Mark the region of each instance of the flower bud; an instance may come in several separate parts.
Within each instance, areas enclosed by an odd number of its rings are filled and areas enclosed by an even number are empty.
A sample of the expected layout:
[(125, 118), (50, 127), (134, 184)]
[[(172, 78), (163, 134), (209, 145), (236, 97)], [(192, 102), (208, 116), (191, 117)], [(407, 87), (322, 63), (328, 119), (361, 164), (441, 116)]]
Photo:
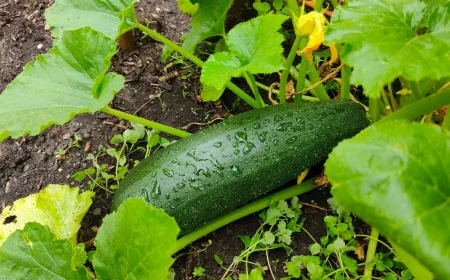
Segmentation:
[(297, 24), (295, 30), (297, 36), (303, 38), (309, 37), (315, 29), (316, 23), (315, 19), (311, 16), (309, 16), (313, 13), (309, 13), (307, 14), (302, 16), (298, 19)]

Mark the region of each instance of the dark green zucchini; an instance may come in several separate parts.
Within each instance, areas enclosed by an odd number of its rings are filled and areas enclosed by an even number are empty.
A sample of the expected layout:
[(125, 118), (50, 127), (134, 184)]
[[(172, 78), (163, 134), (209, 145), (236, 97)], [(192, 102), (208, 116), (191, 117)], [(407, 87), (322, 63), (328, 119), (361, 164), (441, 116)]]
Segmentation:
[(230, 211), (248, 201), (257, 198), (295, 178), (303, 171), (324, 160), (334, 147), (342, 140), (354, 136), (368, 125), (364, 109), (358, 104), (342, 100), (334, 100), (325, 102), (310, 103), (305, 105), (290, 104), (271, 106), (240, 114), (177, 142), (145, 159), (125, 177), (116, 191), (112, 206), (113, 211), (129, 197), (142, 197), (153, 206), (164, 209), (166, 213), (174, 217), (185, 234)]

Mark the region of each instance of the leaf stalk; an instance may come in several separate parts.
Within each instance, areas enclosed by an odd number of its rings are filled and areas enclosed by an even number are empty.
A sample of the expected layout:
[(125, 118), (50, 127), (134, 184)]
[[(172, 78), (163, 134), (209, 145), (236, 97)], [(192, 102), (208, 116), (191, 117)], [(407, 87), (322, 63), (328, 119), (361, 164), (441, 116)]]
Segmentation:
[[(310, 80), (313, 84), (320, 83), (320, 77), (319, 73), (314, 64), (314, 63), (308, 61), (308, 65), (309, 71), (308, 75)], [(322, 101), (330, 100), (330, 98), (327, 93), (323, 85), (319, 84), (315, 89), (316, 94), (318, 98)]]
[(401, 109), (386, 117), (379, 121), (378, 123), (383, 123), (395, 120), (404, 119), (409, 120), (413, 120), (418, 117), (434, 111), (446, 105), (450, 104), (450, 88), (448, 88), (437, 94), (432, 95), (425, 98)]
[(372, 278), (372, 272), (374, 265), (374, 259), (376, 252), (377, 245), (379, 236), (379, 231), (374, 228), (372, 228), (370, 237), (367, 251), (366, 256), (364, 274), (362, 278), (362, 279), (367, 280), (373, 279)]
[(290, 69), (294, 60), (296, 56), (296, 54), (302, 40), (302, 38), (298, 37), (296, 37), (296, 38), (289, 53), (287, 60), (285, 62), (284, 67), (280, 81), (280, 85), (279, 89), (280, 93), (279, 96), (280, 104), (282, 104), (286, 102), (286, 87)]
[(270, 195), (261, 198), (229, 213), (186, 235), (178, 239), (171, 254), (174, 254), (193, 242), (218, 229), (241, 218), (264, 209), (271, 205), (273, 203), (282, 200), (288, 199), (292, 197), (297, 196), (310, 191), (316, 188), (314, 184), (314, 178), (297, 185), (293, 186)]
[(263, 100), (259, 92), (255, 79), (253, 74), (246, 72), (244, 72), (244, 76), (251, 89), (255, 96), (256, 100), (262, 106), (260, 107), (265, 107), (266, 105)]
[(381, 116), (380, 111), (380, 98), (370, 97), (369, 98), (369, 111), (372, 118), (372, 120), (374, 123), (380, 120)]
[(351, 68), (347, 65), (345, 65), (341, 71), (341, 98), (344, 99), (349, 100), (350, 98), (350, 84)]
[(450, 111), (449, 113), (448, 109), (447, 107), (447, 112), (444, 118), (444, 120), (442, 124), (442, 128), (449, 130), (450, 130)]
[(411, 90), (413, 95), (417, 102), (423, 99), (423, 95), (422, 95), (418, 86), (418, 83), (415, 81), (411, 81), (409, 82), (410, 88)]
[[(306, 77), (309, 66), (309, 61), (304, 54), (302, 54), (301, 59), (301, 61), (297, 78), (296, 91), (297, 92), (298, 92), (302, 91), (305, 87)], [(307, 38), (303, 38), (300, 44), (299, 48), (301, 49), (305, 47), (308, 41), (308, 39)], [(302, 102), (302, 98), (298, 98), (296, 95), (294, 100), (297, 104)]]
[[(204, 62), (196, 56), (187, 50), (183, 48), (169, 39), (155, 31), (140, 23), (135, 26), (148, 35), (152, 37), (156, 40), (166, 45), (179, 53), (183, 56), (188, 59), (201, 68), (204, 66)], [(249, 95), (241, 89), (231, 82), (229, 82), (225, 85), (239, 97), (247, 103), (254, 108), (258, 108), (261, 107), (259, 103)]]
[(139, 117), (132, 115), (128, 113), (113, 109), (113, 108), (108, 107), (108, 106), (100, 110), (103, 112), (117, 117), (126, 120), (146, 126), (160, 131), (169, 134), (183, 138), (190, 136), (192, 134), (185, 131), (181, 130), (165, 125)]

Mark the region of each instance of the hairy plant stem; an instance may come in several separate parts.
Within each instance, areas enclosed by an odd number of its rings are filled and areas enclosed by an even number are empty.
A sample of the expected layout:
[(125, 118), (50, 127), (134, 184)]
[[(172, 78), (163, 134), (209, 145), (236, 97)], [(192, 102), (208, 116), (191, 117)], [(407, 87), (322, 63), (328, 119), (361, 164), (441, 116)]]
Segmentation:
[[(301, 60), (297, 77), (296, 76), (297, 83), (296, 88), (296, 92), (298, 92), (304, 89), (305, 85), (304, 83), (309, 66), (309, 61), (303, 53), (301, 56)], [(308, 42), (308, 38), (302, 38), (301, 43), (300, 41), (299, 49), (304, 49)]]
[[(296, 90), (294, 91), (298, 92), (302, 91), (305, 87), (306, 77), (309, 66), (309, 61), (304, 54), (302, 54), (301, 59), (301, 61), (297, 78)], [(301, 41), (299, 48), (303, 49), (306, 45), (309, 39), (305, 38)], [(302, 102), (302, 98), (298, 98), (298, 94), (294, 96), (294, 100), (297, 104)]]
[[(387, 98), (386, 94), (384, 90), (381, 90), (381, 96), (383, 103), (382, 103), (384, 106), (385, 109), (387, 106), (391, 107), (391, 105), (388, 99)], [(386, 109), (385, 110), (386, 112)]]
[(350, 99), (350, 84), (351, 68), (347, 65), (346, 65), (342, 68), (341, 73), (341, 98), (346, 100)]
[(369, 111), (372, 118), (372, 120), (374, 123), (380, 120), (380, 98), (369, 97)]
[(423, 97), (423, 96), (419, 89), (418, 84), (416, 81), (409, 81), (410, 88), (414, 97), (417, 100), (415, 101), (419, 101), (424, 98)]
[(402, 119), (409, 120), (413, 120), (423, 115), (427, 114), (444, 106), (450, 104), (450, 88), (447, 89), (437, 94), (432, 95), (425, 98), (401, 109), (377, 122), (380, 123), (390, 122), (389, 121)]
[(442, 124), (442, 128), (449, 130), (450, 130), (450, 112), (448, 108), (447, 107), (447, 112), (445, 116)]
[(174, 42), (164, 36), (140, 23), (137, 23), (137, 28), (139, 29), (156, 40), (166, 45), (174, 50), (178, 52), (186, 58), (188, 59), (201, 68), (204, 66), (204, 62), (200, 59), (190, 52), (184, 49), (180, 46)]
[(337, 1), (338, 0), (331, 0), (331, 2), (333, 6), (333, 8), (337, 8), (339, 5)]
[(259, 103), (254, 99), (237, 86), (235, 84), (230, 81), (226, 83), (226, 87), (236, 94), (239, 97), (252, 107), (256, 109), (261, 107), (260, 103)]
[(254, 75), (247, 72), (244, 72), (244, 76), (251, 89), (255, 96), (257, 102), (259, 102), (262, 107), (265, 107), (266, 105), (261, 97), (260, 93), (259, 93), (257, 85), (255, 80)]
[(287, 0), (287, 5), (289, 9), (293, 12), (296, 17), (299, 17), (300, 15), (300, 8), (298, 4), (298, 1), (296, 0)]
[[(320, 77), (319, 73), (314, 64), (314, 63), (307, 61), (309, 62), (308, 65), (309, 72), (308, 74), (309, 78), (312, 83), (313, 84), (317, 83), (320, 81)], [(321, 84), (315, 88), (315, 92), (318, 98), (322, 101), (329, 100), (330, 98), (327, 93), (323, 85)]]
[[(179, 53), (183, 56), (188, 59), (201, 68), (204, 66), (204, 62), (193, 54), (183, 48), (164, 36), (140, 23), (135, 26), (148, 35), (152, 37), (156, 40), (161, 42)], [(258, 108), (261, 107), (259, 103), (249, 95), (241, 89), (231, 82), (229, 82), (225, 85), (239, 97), (247, 103), (254, 108)]]
[(122, 119), (126, 120), (146, 126), (160, 131), (169, 134), (177, 136), (183, 138), (184, 138), (189, 136), (193, 134), (172, 127), (155, 122), (148, 120), (144, 118), (138, 117), (134, 115), (111, 108), (107, 106), (100, 110), (101, 111), (108, 114), (115, 116)]
[(392, 88), (392, 84), (390, 82), (388, 85), (389, 99), (391, 104), (391, 108), (392, 112), (394, 112), (398, 110), (399, 109), (398, 106), (397, 102), (394, 96)]
[(316, 0), (315, 2), (314, 11), (319, 12), (321, 12), (324, 0)]
[(372, 227), (371, 233), (367, 250), (365, 263), (364, 276), (361, 278), (364, 280), (368, 280), (372, 279), (372, 271), (374, 266), (374, 262), (373, 260), (375, 256), (379, 235), (379, 231)]
[[(291, 66), (290, 69), (290, 73), (295, 80), (297, 80), (298, 76), (298, 72), (296, 68), (293, 66)], [(280, 56), (283, 63), (284, 64), (286, 62), (287, 58), (282, 55)]]
[(280, 93), (279, 96), (280, 104), (282, 104), (286, 102), (286, 86), (291, 66), (296, 56), (296, 54), (302, 40), (302, 38), (298, 37), (296, 37), (296, 38), (289, 53), (287, 60), (285, 61), (284, 68), (282, 72), (282, 76), (281, 76), (279, 89)]
[(270, 195), (261, 198), (229, 213), (186, 235), (178, 239), (171, 254), (174, 254), (188, 245), (202, 237), (228, 224), (253, 213), (263, 210), (275, 202), (282, 200), (288, 199), (295, 196), (303, 194), (316, 188), (313, 182), (314, 178), (297, 185), (293, 186)]

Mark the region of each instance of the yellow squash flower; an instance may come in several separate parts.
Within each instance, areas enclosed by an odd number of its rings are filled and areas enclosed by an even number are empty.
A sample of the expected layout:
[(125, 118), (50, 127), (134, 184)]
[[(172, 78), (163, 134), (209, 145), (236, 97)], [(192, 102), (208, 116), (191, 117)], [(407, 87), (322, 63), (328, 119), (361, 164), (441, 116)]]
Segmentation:
[[(308, 42), (305, 48), (296, 52), (299, 55), (305, 54), (308, 60), (312, 61), (312, 52), (320, 47), (324, 40), (326, 26), (325, 25), (326, 20), (324, 14), (320, 13), (314, 11), (302, 16), (298, 20), (295, 29), (297, 37), (308, 37)], [(334, 45), (330, 45), (331, 54), (330, 65), (337, 59), (337, 51)]]

